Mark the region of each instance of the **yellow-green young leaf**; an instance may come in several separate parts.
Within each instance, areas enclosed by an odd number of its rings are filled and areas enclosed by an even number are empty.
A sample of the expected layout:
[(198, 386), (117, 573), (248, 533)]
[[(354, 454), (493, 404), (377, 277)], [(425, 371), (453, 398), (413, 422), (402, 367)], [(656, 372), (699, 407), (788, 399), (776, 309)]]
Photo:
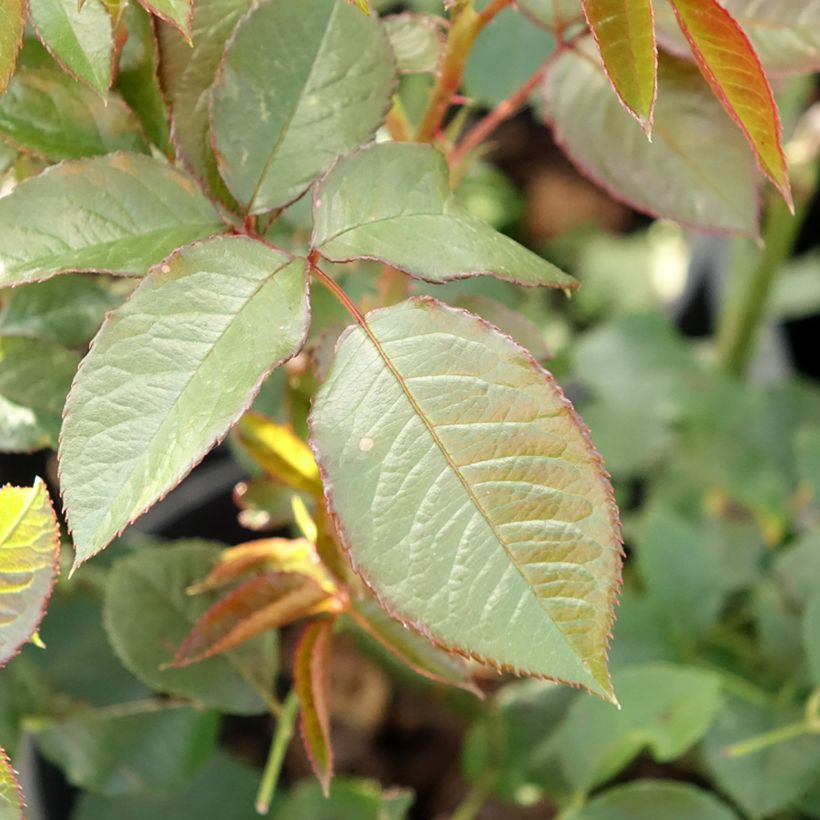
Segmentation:
[(8, 661), (35, 632), (41, 620), (56, 577), (59, 554), (59, 528), (45, 484), (38, 478), (32, 488), (5, 486), (0, 489), (0, 666)]
[(314, 621), (305, 627), (294, 656), (294, 686), (300, 706), (300, 727), (303, 743), (314, 772), (321, 783), (324, 794), (328, 796), (333, 773), (333, 755), (330, 739), (329, 693), (330, 681), (330, 656), (333, 621), (328, 619)]
[(727, 10), (715, 0), (670, 0), (681, 28), (688, 41), (701, 72), (726, 110), (739, 126), (753, 150), (761, 170), (770, 178), (789, 206), (793, 208), (786, 160), (781, 141), (781, 127), (776, 103), (759, 59), (748, 37)]
[(24, 820), (24, 814), (23, 810), (24, 804), (22, 792), (15, 772), (4, 750), (0, 747), (0, 820)]
[(32, 22), (43, 44), (66, 71), (105, 98), (113, 77), (113, 51), (114, 43), (111, 17), (100, 0), (86, 0), (81, 10), (75, 0), (29, 0), (29, 9)]
[(339, 601), (324, 590), (309, 576), (293, 572), (266, 572), (240, 584), (204, 613), (179, 648), (172, 663), (172, 667), (183, 667), (225, 651), (266, 631), (314, 614), (340, 610)]
[(618, 515), (607, 475), (581, 421), (554, 381), (524, 349), (475, 316), (425, 297), (367, 314), (364, 327), (350, 327), (341, 337), (332, 371), (316, 398), (311, 419), (314, 451), (325, 479), (326, 497), (356, 567), (390, 612), (444, 647), (508, 670), (574, 683), (614, 701), (605, 659), (621, 565)]
[(384, 262), (417, 278), (436, 283), (472, 276), (487, 275), (524, 285), (570, 288), (578, 287), (576, 280), (545, 260), (494, 229), (463, 206), (451, 192), (446, 161), (440, 152), (430, 146), (406, 143), (384, 143), (370, 146), (337, 163), (315, 189), (312, 246), (329, 260), (340, 262), (356, 259), (374, 259)]
[(369, 4), (368, 0), (346, 0), (358, 8), (364, 13), (368, 15), (370, 14)]
[(191, 42), (193, 7), (193, 0), (139, 0), (140, 4), (147, 10), (178, 29), (188, 42)]
[(237, 434), (239, 441), (256, 463), (268, 472), (270, 476), (293, 489), (315, 495), (320, 495), (322, 491), (321, 479), (314, 459), (309, 447), (289, 428), (275, 422), (256, 412), (247, 412), (237, 427)]
[(584, 0), (584, 10), (612, 85), (624, 105), (636, 118), (647, 133), (651, 133), (653, 113), (657, 88), (657, 53), (651, 0)]
[(26, 5), (25, 0), (0, 0), (0, 95), (5, 89), (14, 71), (19, 50), (22, 44), (26, 17)]
[(245, 237), (221, 237), (183, 248), (154, 269), (121, 308), (109, 314), (79, 370), (66, 403), (60, 453), (63, 498), (74, 539), (77, 566), (100, 550), (120, 531), (177, 484), (243, 413), (270, 370), (300, 350), (309, 327), (305, 262)]

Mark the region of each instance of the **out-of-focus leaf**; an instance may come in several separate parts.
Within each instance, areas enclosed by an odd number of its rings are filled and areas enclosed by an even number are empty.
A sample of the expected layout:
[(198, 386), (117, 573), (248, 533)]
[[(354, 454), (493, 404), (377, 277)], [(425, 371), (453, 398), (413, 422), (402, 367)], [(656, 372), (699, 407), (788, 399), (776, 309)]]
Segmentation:
[(398, 68), (401, 73), (431, 73), (436, 71), (444, 44), (444, 33), (441, 23), (441, 18), (433, 15), (397, 14), (384, 17), (383, 22), (387, 35), (396, 57)]
[(815, 533), (803, 536), (777, 555), (773, 565), (773, 576), (784, 595), (796, 610), (803, 609), (820, 585), (820, 534)]
[(584, 16), (582, 0), (518, 0), (517, 5), (529, 18), (551, 31), (562, 31), (572, 24), (584, 22)]
[(731, 757), (726, 754), (727, 747), (801, 719), (803, 713), (798, 709), (786, 709), (774, 710), (733, 698), (725, 703), (703, 743), (703, 754), (707, 771), (719, 789), (734, 800), (748, 816), (757, 820), (772, 817), (792, 804), (817, 781), (820, 770), (820, 737), (806, 735), (738, 757)]
[(598, 57), (588, 44), (580, 43), (558, 59), (546, 78), (546, 116), (558, 141), (582, 172), (621, 200), (648, 213), (668, 217), (685, 224), (736, 233), (753, 234), (757, 231), (757, 173), (742, 136), (693, 66), (662, 55), (659, 63), (658, 100), (654, 114), (653, 142), (649, 144), (613, 95)]
[(5, 94), (0, 99), (0, 132), (16, 146), (53, 161), (109, 153), (120, 149), (142, 151), (146, 150), (146, 144), (134, 115), (118, 96), (111, 94), (104, 103), (94, 92), (55, 69), (20, 67)]
[(7, 486), (0, 487), (0, 665), (4, 665), (35, 632), (42, 618), (55, 581), (59, 556), (59, 528), (45, 484), (38, 478), (32, 488)]
[(6, 753), (0, 747), (0, 817), (4, 820), (24, 820), (24, 806), (23, 795), (16, 774)]
[(677, 655), (670, 643), (667, 631), (658, 617), (652, 601), (640, 594), (631, 585), (624, 588), (621, 592), (610, 657), (611, 668), (617, 672), (632, 666), (657, 662), (672, 662), (677, 660)]
[(106, 313), (120, 304), (134, 286), (132, 280), (107, 278), (97, 275), (67, 274), (44, 282), (21, 286), (5, 292), (0, 310), (0, 334), (37, 339), (44, 339), (70, 347), (80, 347), (89, 341), (98, 330)]
[(338, 517), (340, 534), (357, 567), (390, 612), (440, 644), (502, 668), (578, 683), (608, 699), (614, 699), (606, 668), (605, 649), (612, 618), (611, 609), (620, 571), (619, 527), (609, 484), (582, 425), (554, 381), (516, 344), (479, 319), (426, 297), (367, 314), (365, 327), (350, 327), (340, 340), (333, 369), (316, 397), (311, 418), (314, 450), (323, 473), (328, 503)]
[(671, 781), (638, 780), (609, 790), (598, 795), (576, 812), (572, 812), (566, 816), (572, 820), (739, 820), (738, 815), (724, 803), (712, 794), (690, 784)]
[(372, 598), (363, 598), (352, 602), (348, 614), (365, 633), (384, 647), (409, 668), (421, 675), (437, 682), (459, 687), (476, 694), (480, 694), (472, 680), (464, 660), (437, 647), (424, 637), (411, 630), (393, 618)]
[(101, 0), (86, 0), (80, 9), (76, 0), (29, 0), (29, 10), (32, 22), (43, 44), (67, 72), (88, 86), (104, 99), (112, 81), (113, 30), (111, 19)]
[(584, 0), (584, 10), (597, 45), (606, 71), (615, 91), (625, 106), (635, 117), (647, 133), (651, 132), (657, 85), (657, 53), (655, 41), (653, 13), (651, 0), (634, 0), (628, 3), (621, 0)]
[(26, 13), (26, 0), (0, 0), (0, 19), (2, 23), (0, 27), (0, 95), (4, 92), (14, 72), (19, 51), (22, 44), (25, 29)]
[(234, 492), (234, 501), (240, 509), (239, 522), (243, 527), (253, 530), (277, 530), (287, 528), (294, 522), (292, 501), (293, 493), (278, 483), (268, 479), (254, 479), (237, 485)]
[(148, 11), (157, 16), (177, 29), (190, 43), (192, 30), (193, 0), (139, 0), (140, 4)]
[(58, 273), (74, 271), (112, 272), (141, 275), (178, 246), (222, 231), (224, 227), (216, 210), (185, 174), (157, 160), (133, 154), (119, 153), (112, 155), (64, 162), (18, 185), (11, 194), (0, 199), (0, 287), (46, 279)]
[(340, 605), (336, 598), (328, 594), (309, 576), (292, 572), (268, 572), (241, 583), (207, 610), (196, 623), (177, 651), (172, 664), (177, 669), (226, 651), (267, 631), (308, 616), (324, 612), (338, 611)]
[(328, 796), (334, 768), (333, 755), (330, 739), (330, 716), (329, 712), (330, 686), (330, 656), (333, 620), (321, 619), (312, 622), (305, 627), (294, 656), (294, 688), (298, 698), (300, 711), (300, 728), (303, 742), (313, 769), (322, 787), (324, 794)]
[(813, 426), (806, 425), (797, 431), (795, 438), (795, 449), (798, 474), (799, 478), (810, 490), (816, 502), (820, 502), (820, 430)]
[(379, 784), (373, 781), (348, 778), (336, 778), (331, 786), (329, 796), (325, 798), (320, 784), (313, 780), (303, 781), (295, 786), (277, 807), (273, 816), (274, 820), (404, 820), (412, 802), (412, 794), (404, 790), (397, 789), (383, 790)]
[(45, 757), (63, 770), (67, 778), (73, 785), (111, 797), (169, 790), (189, 782), (212, 753), (218, 729), (218, 713), (162, 702), (144, 702), (82, 712), (63, 721), (53, 723), (35, 734), (36, 745)]
[(380, 125), (388, 109), (395, 81), (392, 50), (378, 21), (337, 0), (303, 0), (299, 3), (267, 2), (257, 7), (241, 24), (228, 47), (212, 93), (212, 131), (221, 174), (235, 198), (252, 213), (261, 213), (294, 201), (338, 157), (368, 140)]
[(165, 668), (175, 649), (214, 600), (214, 596), (186, 596), (186, 587), (209, 570), (221, 553), (217, 545), (201, 542), (176, 542), (155, 548), (143, 546), (134, 554), (118, 561), (114, 566), (107, 584), (104, 614), (105, 626), (113, 647), (125, 666), (154, 690), (191, 698), (219, 711), (238, 714), (254, 714), (265, 710), (274, 684), (276, 669), (274, 634), (263, 635), (240, 648), (187, 669)]
[(820, 313), (820, 257), (814, 253), (791, 261), (779, 270), (767, 308), (769, 316), (777, 320), (789, 320), (800, 319)]
[(297, 352), (306, 336), (308, 320), (304, 262), (245, 237), (218, 238), (183, 249), (155, 268), (125, 304), (107, 318), (75, 380), (66, 405), (60, 453), (63, 498), (74, 537), (77, 566), (102, 549), (121, 530), (179, 482), (245, 410), (268, 371)]
[(406, 143), (383, 143), (366, 148), (339, 162), (321, 182), (314, 195), (314, 225), (312, 244), (327, 259), (338, 263), (355, 259), (377, 259), (422, 280), (438, 283), (470, 276), (489, 275), (520, 284), (568, 288), (577, 286), (575, 280), (548, 262), (492, 228), (467, 210), (450, 191), (446, 161), (440, 153), (430, 146)]
[(79, 355), (57, 344), (43, 340), (0, 336), (0, 450), (8, 452), (26, 452), (55, 446), (61, 423), (61, 415), (66, 395), (80, 361)]
[(771, 180), (791, 207), (792, 201), (786, 160), (781, 141), (781, 130), (778, 112), (772, 91), (757, 55), (747, 36), (727, 10), (716, 0), (669, 0), (702, 74), (726, 110), (738, 125), (751, 145), (761, 169)]
[(814, 684), (820, 686), (820, 590), (814, 594), (807, 606), (803, 618), (803, 640), (808, 661), (810, 675)]
[(265, 470), (271, 477), (296, 490), (313, 495), (321, 495), (322, 485), (318, 469), (309, 447), (287, 427), (279, 424), (258, 413), (248, 412), (242, 418), (237, 427), (237, 438), (254, 461)]
[(578, 790), (587, 791), (611, 778), (627, 765), (642, 749), (647, 748), (656, 762), (674, 761), (704, 735), (718, 711), (721, 702), (720, 681), (714, 674), (696, 668), (669, 664), (653, 664), (629, 668), (615, 675), (614, 683), (623, 707), (619, 712), (594, 699), (582, 698), (575, 701), (561, 730), (558, 742), (562, 767), (569, 782)]

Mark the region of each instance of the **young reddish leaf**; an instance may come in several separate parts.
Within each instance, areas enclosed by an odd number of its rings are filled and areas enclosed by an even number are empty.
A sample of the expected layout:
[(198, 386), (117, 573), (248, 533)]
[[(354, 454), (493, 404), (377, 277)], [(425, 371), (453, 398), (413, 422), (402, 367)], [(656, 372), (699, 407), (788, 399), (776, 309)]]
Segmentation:
[(584, 11), (601, 55), (607, 74), (614, 89), (625, 106), (635, 117), (647, 133), (651, 133), (653, 116), (657, 90), (657, 50), (655, 40), (652, 4), (650, 0), (584, 0)]
[(318, 468), (308, 446), (288, 428), (273, 421), (258, 413), (248, 412), (242, 418), (237, 428), (238, 439), (253, 459), (274, 478), (293, 489), (315, 495), (321, 495), (322, 489)]
[(300, 728), (304, 745), (314, 771), (321, 784), (326, 798), (329, 793), (330, 783), (333, 776), (333, 755), (330, 741), (329, 694), (329, 675), (330, 653), (333, 621), (329, 619), (313, 621), (305, 629), (298, 644), (294, 659), (294, 686), (300, 706)]
[(0, 747), (0, 817), (4, 820), (24, 820), (23, 808), (24, 804), (22, 792), (15, 772), (7, 755), (4, 750)]
[(22, 644), (29, 640), (35, 632), (41, 620), (56, 577), (59, 554), (59, 528), (45, 484), (38, 478), (32, 488), (5, 486), (0, 489), (0, 667), (14, 656)]
[(14, 71), (19, 51), (22, 44), (26, 15), (26, 5), (25, 0), (0, 0), (0, 94), (5, 90)]
[(267, 572), (242, 583), (211, 607), (199, 620), (178, 650), (170, 666), (181, 667), (225, 651), (265, 631), (320, 612), (337, 611), (340, 607), (340, 602), (324, 590), (309, 576), (297, 573)]
[(761, 169), (773, 182), (789, 206), (793, 208), (787, 165), (781, 141), (781, 126), (773, 94), (758, 57), (749, 39), (732, 16), (715, 0), (670, 0), (681, 28), (689, 43), (696, 61), (703, 75), (726, 110), (738, 125), (751, 145)]

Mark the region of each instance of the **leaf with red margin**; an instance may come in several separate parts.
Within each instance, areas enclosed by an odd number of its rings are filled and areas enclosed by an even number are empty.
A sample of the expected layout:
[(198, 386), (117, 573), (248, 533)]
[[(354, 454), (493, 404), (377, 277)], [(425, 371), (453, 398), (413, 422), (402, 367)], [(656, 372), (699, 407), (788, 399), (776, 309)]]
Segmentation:
[(18, 54), (22, 43), (25, 26), (26, 12), (26, 5), (25, 0), (0, 0), (0, 94), (5, 90), (14, 72)]
[(789, 206), (793, 209), (787, 164), (781, 141), (781, 126), (773, 94), (758, 57), (749, 39), (735, 20), (716, 0), (670, 0), (682, 31), (686, 37), (699, 68), (715, 94), (746, 137), (754, 152), (761, 170), (770, 178)]
[(24, 804), (23, 795), (15, 772), (5, 751), (0, 747), (0, 819), (5, 820), (24, 820)]
[(225, 651), (265, 631), (320, 612), (337, 611), (340, 607), (339, 600), (325, 591), (309, 576), (299, 573), (267, 572), (240, 584), (204, 613), (177, 651), (170, 666), (182, 667)]
[(312, 622), (305, 627), (296, 649), (294, 660), (294, 687), (300, 706), (300, 728), (304, 746), (316, 775), (321, 784), (325, 797), (329, 795), (330, 782), (333, 776), (333, 755), (330, 739), (329, 694), (329, 677), (330, 655), (333, 620), (323, 619)]
[(584, 11), (597, 45), (610, 82), (623, 103), (638, 121), (647, 134), (651, 133), (653, 116), (657, 90), (657, 53), (651, 0), (584, 0)]
[(191, 40), (193, 13), (193, 0), (137, 0), (145, 9), (176, 28), (190, 44)]
[(56, 578), (59, 555), (59, 527), (45, 484), (38, 478), (32, 488), (7, 485), (0, 489), (0, 666), (6, 663), (35, 632), (42, 618)]

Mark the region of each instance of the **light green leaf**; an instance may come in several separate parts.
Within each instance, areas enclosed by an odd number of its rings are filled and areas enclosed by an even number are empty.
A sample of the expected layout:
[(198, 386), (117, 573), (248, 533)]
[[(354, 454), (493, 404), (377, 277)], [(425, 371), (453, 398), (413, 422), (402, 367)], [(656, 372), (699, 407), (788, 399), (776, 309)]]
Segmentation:
[(792, 804), (817, 781), (820, 770), (820, 737), (807, 735), (738, 757), (731, 757), (726, 754), (726, 747), (802, 719), (802, 709), (772, 709), (733, 698), (725, 704), (703, 743), (703, 754), (707, 771), (719, 789), (734, 800), (751, 819), (760, 820), (772, 817)]
[(81, 270), (141, 275), (177, 247), (225, 229), (215, 209), (187, 176), (163, 162), (138, 155), (119, 153), (112, 155), (62, 163), (18, 185), (12, 193), (0, 200), (0, 286), (15, 285), (48, 278), (58, 273)]
[(97, 331), (106, 313), (121, 303), (133, 288), (133, 280), (111, 278), (97, 275), (67, 274), (44, 282), (21, 286), (4, 292), (4, 299), (0, 314), (0, 334), (45, 339), (71, 347), (78, 347), (88, 342)]
[(366, 329), (351, 327), (340, 338), (332, 371), (315, 399), (312, 415), (313, 445), (325, 480), (326, 496), (339, 520), (343, 538), (359, 570), (394, 615), (441, 644), (505, 669), (577, 683), (614, 701), (604, 658), (620, 571), (618, 518), (610, 487), (586, 431), (556, 384), (523, 349), (476, 317), (425, 297), (368, 314)]
[(22, 792), (15, 772), (6, 753), (0, 747), (0, 819), (5, 820), (25, 820), (23, 811), (24, 805)]
[(266, 2), (253, 11), (240, 25), (227, 50), (212, 95), (213, 139), (223, 177), (234, 197), (252, 213), (261, 213), (294, 201), (339, 156), (367, 141), (381, 124), (388, 109), (395, 82), (394, 56), (379, 21), (338, 0), (304, 0), (298, 3)]
[(66, 71), (105, 98), (112, 81), (113, 28), (111, 19), (101, 0), (86, 0), (80, 9), (76, 0), (29, 0), (30, 16), (38, 35), (45, 46)]
[(29, 150), (49, 160), (57, 160), (109, 153), (120, 149), (138, 151), (144, 151), (147, 147), (138, 122), (132, 113), (118, 96), (111, 94), (105, 103), (93, 92), (56, 69), (20, 67), (7, 91), (0, 99), (0, 132), (17, 147)]
[(808, 660), (810, 675), (814, 684), (820, 686), (820, 591), (817, 591), (810, 600), (803, 616), (803, 641)]
[(15, 69), (17, 58), (23, 39), (26, 17), (26, 5), (25, 0), (0, 0), (0, 95), (5, 90)]
[(193, 0), (139, 0), (140, 4), (148, 11), (177, 28), (189, 42), (192, 29)]
[(195, 4), (190, 45), (179, 32), (167, 25), (160, 25), (157, 32), (161, 58), (159, 68), (161, 83), (170, 105), (172, 114), (174, 142), (181, 158), (198, 178), (204, 181), (210, 189), (222, 199), (231, 199), (219, 174), (210, 143), (209, 110), (210, 90), (227, 41), (239, 20), (249, 9), (249, 0), (198, 0)]
[(323, 795), (320, 784), (313, 779), (300, 782), (285, 798), (274, 813), (273, 820), (404, 820), (412, 802), (412, 794), (398, 789), (384, 791), (377, 782), (350, 778), (337, 778), (331, 785), (328, 798)]
[(213, 751), (219, 723), (217, 713), (160, 701), (148, 701), (81, 712), (63, 721), (54, 722), (35, 734), (35, 740), (40, 751), (48, 760), (62, 769), (71, 784), (109, 796), (119, 796), (169, 790), (187, 783), (200, 769)]
[(442, 25), (442, 18), (432, 15), (408, 14), (394, 14), (383, 18), (383, 24), (389, 40), (395, 54), (398, 68), (401, 73), (431, 73), (436, 71), (443, 50), (444, 40), (444, 31)]
[(563, 30), (572, 24), (580, 24), (585, 23), (581, 0), (518, 0), (517, 5), (529, 18), (551, 31)]
[(45, 484), (38, 477), (33, 487), (13, 487), (9, 485), (0, 488), (0, 665), (4, 665), (35, 632), (41, 620), (56, 577), (59, 554), (59, 528)]
[(753, 235), (757, 230), (757, 190), (759, 177), (743, 137), (693, 66), (666, 56), (660, 59), (658, 100), (654, 117), (653, 141), (650, 145), (612, 93), (599, 59), (587, 42), (569, 50), (555, 63), (546, 80), (546, 116), (560, 145), (585, 174), (616, 196), (640, 210), (691, 225)]
[(67, 401), (60, 453), (63, 497), (74, 538), (77, 565), (101, 550), (114, 536), (181, 480), (198, 460), (227, 432), (251, 401), (268, 371), (300, 350), (308, 327), (305, 263), (248, 238), (218, 238), (183, 249), (155, 268), (120, 309), (109, 315), (81, 367)]
[(796, 431), (794, 447), (796, 454), (797, 469), (799, 477), (810, 490), (816, 503), (820, 503), (820, 432), (815, 425), (808, 424)]
[(633, 667), (615, 675), (614, 682), (623, 706), (620, 711), (612, 710), (601, 702), (588, 698), (579, 698), (573, 705), (561, 730), (558, 742), (562, 767), (565, 775), (575, 789), (586, 792), (614, 776), (646, 747), (657, 762), (668, 762), (680, 756), (706, 732), (719, 708), (721, 700), (719, 679), (714, 674), (696, 668), (659, 663)]
[(739, 820), (738, 815), (712, 794), (690, 784), (671, 781), (640, 780), (617, 787), (598, 795), (581, 809), (567, 816), (572, 820)]
[(232, 651), (183, 669), (164, 668), (198, 619), (217, 598), (213, 595), (187, 595), (186, 588), (210, 572), (219, 555), (219, 546), (206, 542), (177, 542), (155, 548), (144, 545), (134, 554), (118, 561), (114, 566), (106, 588), (104, 622), (112, 645), (125, 666), (154, 690), (174, 695), (189, 697), (221, 712), (237, 714), (254, 714), (265, 710), (274, 686), (276, 662), (274, 632), (269, 632)]
[(8, 452), (28, 452), (55, 445), (61, 424), (61, 415), (66, 395), (80, 361), (79, 355), (57, 344), (43, 340), (0, 336), (0, 450)]
[(577, 286), (575, 280), (548, 262), (492, 228), (465, 208), (450, 191), (446, 161), (438, 151), (429, 146), (406, 143), (383, 143), (369, 147), (339, 162), (321, 182), (314, 195), (314, 226), (312, 245), (327, 259), (338, 262), (353, 259), (378, 259), (418, 278), (433, 282), (443, 282), (468, 276), (489, 275), (520, 284), (568, 288)]

